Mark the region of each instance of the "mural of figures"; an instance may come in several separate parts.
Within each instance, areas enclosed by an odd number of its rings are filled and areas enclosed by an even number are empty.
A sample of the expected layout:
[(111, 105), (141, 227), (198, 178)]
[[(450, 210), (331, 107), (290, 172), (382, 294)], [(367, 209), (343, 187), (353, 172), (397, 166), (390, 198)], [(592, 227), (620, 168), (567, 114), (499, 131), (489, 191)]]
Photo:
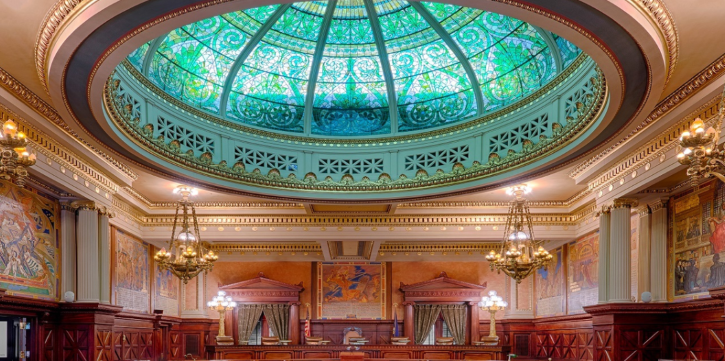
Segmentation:
[(725, 185), (717, 180), (701, 185), (697, 191), (690, 191), (674, 197), (670, 203), (670, 224), (673, 228), (671, 232), (674, 239), (670, 245), (672, 257), (669, 266), (672, 281), (669, 286), (671, 299), (691, 298), (697, 294), (706, 293), (708, 289), (725, 285)]
[(563, 248), (560, 247), (549, 252), (554, 258), (547, 266), (536, 271), (535, 276), (535, 285), (537, 296), (535, 307), (537, 317), (545, 317), (561, 315), (565, 314), (565, 284), (564, 267)]
[(175, 276), (168, 270), (162, 270), (157, 266), (155, 264), (155, 309), (163, 310), (165, 315), (179, 315), (178, 299), (179, 295), (180, 279)]
[(319, 262), (318, 267), (318, 309), (320, 317), (324, 319), (344, 318), (373, 319), (385, 319), (385, 263), (341, 262), (343, 263)]
[(582, 313), (584, 306), (596, 304), (598, 300), (598, 260), (599, 232), (594, 232), (568, 244), (568, 286), (569, 290), (568, 297), (568, 314)]
[(8, 182), (0, 181), (0, 288), (6, 288), (10, 294), (53, 300), (59, 299), (59, 283), (60, 273), (59, 269), (60, 249), (57, 233), (59, 207), (56, 202), (24, 189), (19, 188)]
[(115, 286), (116, 304), (124, 307), (128, 310), (143, 312), (148, 314), (150, 307), (150, 291), (149, 284), (150, 280), (149, 265), (149, 245), (115, 228), (112, 233), (115, 240)]

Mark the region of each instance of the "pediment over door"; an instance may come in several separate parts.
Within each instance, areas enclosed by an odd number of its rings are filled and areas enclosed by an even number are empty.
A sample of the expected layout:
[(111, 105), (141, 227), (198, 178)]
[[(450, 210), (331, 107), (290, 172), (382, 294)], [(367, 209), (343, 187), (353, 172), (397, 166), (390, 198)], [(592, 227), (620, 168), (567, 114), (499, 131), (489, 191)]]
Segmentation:
[(247, 280), (227, 285), (221, 286), (219, 289), (224, 291), (237, 302), (259, 303), (276, 302), (295, 302), (299, 301), (299, 294), (304, 291), (302, 282), (296, 285), (270, 279), (260, 272), (257, 277)]
[(480, 285), (449, 278), (445, 272), (441, 272), (438, 277), (430, 280), (408, 285), (401, 282), (399, 290), (404, 294), (404, 300), (409, 302), (479, 302), (487, 286), (487, 282)]

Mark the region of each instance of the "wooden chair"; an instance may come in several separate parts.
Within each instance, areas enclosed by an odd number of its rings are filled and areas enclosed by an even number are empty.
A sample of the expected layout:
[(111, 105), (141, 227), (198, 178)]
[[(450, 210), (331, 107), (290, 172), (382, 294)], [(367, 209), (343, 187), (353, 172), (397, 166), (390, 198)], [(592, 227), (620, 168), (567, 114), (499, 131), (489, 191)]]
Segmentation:
[(454, 338), (452, 337), (438, 337), (440, 338), (436, 338), (435, 344), (438, 345), (453, 345)]
[(358, 327), (348, 327), (343, 330), (343, 344), (347, 344), (345, 345), (351, 344), (351, 342), (350, 338), (356, 338), (356, 340), (361, 339), (365, 340), (365, 339), (362, 335), (362, 330)]
[(261, 340), (262, 345), (279, 345), (279, 337), (262, 337)]

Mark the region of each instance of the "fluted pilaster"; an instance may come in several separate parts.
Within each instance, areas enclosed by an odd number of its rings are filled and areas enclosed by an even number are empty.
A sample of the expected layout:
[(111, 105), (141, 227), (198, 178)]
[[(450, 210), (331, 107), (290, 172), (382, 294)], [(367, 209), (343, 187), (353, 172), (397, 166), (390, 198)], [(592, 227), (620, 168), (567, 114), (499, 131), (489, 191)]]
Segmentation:
[(99, 272), (98, 211), (94, 202), (88, 201), (83, 202), (74, 202), (72, 205), (78, 209), (76, 228), (77, 252), (77, 302), (100, 302), (100, 278)]
[(637, 204), (636, 200), (626, 199), (615, 199), (612, 208), (610, 226), (609, 270), (608, 291), (608, 302), (613, 303), (631, 302), (631, 239), (631, 208)]
[(70, 291), (76, 293), (76, 266), (77, 262), (76, 258), (77, 254), (76, 241), (76, 213), (70, 202), (61, 202), (61, 244), (62, 264), (61, 287), (61, 296)]
[(650, 279), (652, 298), (654, 302), (667, 302), (667, 199), (662, 199), (650, 205), (652, 212), (652, 216), (651, 225), (652, 229), (651, 236), (651, 255), (650, 259), (651, 281)]
[(111, 265), (110, 223), (109, 225), (110, 212), (105, 208), (99, 208), (98, 215), (98, 233), (99, 255), (100, 292), (100, 302), (108, 304), (110, 303), (111, 291), (111, 277), (110, 273)]
[(637, 300), (640, 300), (642, 293), (651, 291), (650, 276), (650, 266), (651, 232), (650, 233), (651, 215), (648, 205), (638, 209), (639, 216), (638, 233), (639, 231), (638, 248), (638, 263), (637, 294)]
[(611, 206), (603, 206), (602, 210), (599, 214), (599, 243), (598, 266), (598, 303), (602, 304), (608, 302), (609, 298), (608, 286), (609, 274), (609, 254), (610, 234), (611, 212)]

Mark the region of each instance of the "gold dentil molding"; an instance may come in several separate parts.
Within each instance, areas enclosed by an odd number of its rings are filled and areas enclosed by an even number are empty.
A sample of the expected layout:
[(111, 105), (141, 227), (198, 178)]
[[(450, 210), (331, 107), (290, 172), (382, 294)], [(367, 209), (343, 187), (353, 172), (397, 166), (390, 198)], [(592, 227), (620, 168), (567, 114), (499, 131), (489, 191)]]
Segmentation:
[(667, 61), (667, 72), (665, 84), (669, 82), (678, 62), (679, 54), (679, 36), (672, 16), (662, 0), (627, 0), (636, 7), (646, 16), (655, 27), (658, 32), (661, 39), (664, 42)]
[(49, 136), (44, 133), (34, 125), (28, 122), (1, 104), (0, 105), (0, 119), (4, 120), (11, 118), (18, 124), (18, 129), (24, 132), (27, 139), (32, 143), (32, 149), (44, 155), (53, 162), (60, 164), (62, 174), (67, 170), (73, 173), (75, 181), (80, 177), (86, 182), (86, 187), (89, 188), (93, 185), (97, 193), (101, 194), (101, 190), (108, 194), (107, 198), (118, 191), (120, 187), (102, 173), (89, 166), (86, 161), (82, 159), (76, 154)]
[(643, 167), (647, 168), (647, 164), (654, 162), (662, 163), (665, 159), (665, 153), (677, 146), (680, 134), (685, 130), (689, 128), (691, 122), (698, 117), (705, 120), (708, 120), (718, 115), (718, 106), (720, 99), (720, 95), (716, 95), (715, 97), (668, 128), (646, 144), (641, 146), (627, 155), (624, 159), (598, 175), (588, 183), (588, 190), (595, 192), (613, 184), (617, 182), (624, 183), (626, 178)]
[(254, 244), (237, 243), (231, 244), (217, 243), (213, 243), (208, 246), (209, 248), (218, 254), (229, 254), (239, 253), (243, 255), (249, 252), (251, 256), (263, 252), (267, 254), (275, 253), (279, 254), (286, 253), (307, 255), (313, 253), (316, 255), (321, 255), (322, 249), (319, 243), (301, 243), (274, 243)]
[(674, 109), (681, 103), (690, 98), (704, 88), (704, 87), (725, 74), (725, 54), (719, 58), (697, 74), (691, 79), (661, 101), (645, 120), (635, 129), (611, 146), (576, 166), (570, 173), (570, 177), (574, 178), (582, 173), (608, 155), (616, 150), (634, 136), (648, 128), (652, 124), (660, 119)]
[(23, 102), (57, 127), (70, 138), (78, 141), (90, 153), (96, 154), (109, 165), (134, 180), (138, 178), (137, 174), (124, 164), (115, 159), (108, 154), (87, 142), (68, 126), (66, 122), (60, 117), (56, 110), (4, 70), (0, 67), (0, 85), (14, 95)]

